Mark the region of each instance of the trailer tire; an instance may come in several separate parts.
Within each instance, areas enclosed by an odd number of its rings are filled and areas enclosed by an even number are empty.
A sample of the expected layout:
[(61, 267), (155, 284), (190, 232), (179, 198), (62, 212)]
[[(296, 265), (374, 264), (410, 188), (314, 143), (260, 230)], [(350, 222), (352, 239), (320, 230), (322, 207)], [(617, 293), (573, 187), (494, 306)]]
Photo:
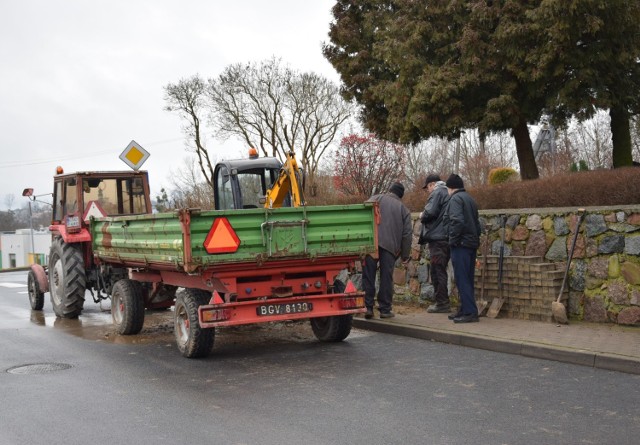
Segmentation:
[(198, 307), (209, 302), (211, 294), (203, 290), (190, 288), (178, 293), (175, 303), (174, 316), (174, 332), (178, 349), (184, 357), (191, 358), (202, 358), (208, 356), (213, 347), (215, 338), (215, 328), (201, 328), (199, 323), (198, 314)]
[(55, 314), (62, 318), (77, 318), (82, 312), (87, 281), (82, 253), (78, 244), (67, 244), (60, 237), (56, 237), (52, 242), (49, 261), (49, 283), (51, 300)]
[(352, 314), (347, 315), (312, 318), (310, 319), (312, 330), (317, 339), (323, 342), (339, 342), (347, 338), (350, 333), (352, 326)]
[(33, 270), (30, 270), (28, 274), (28, 291), (29, 299), (32, 310), (39, 311), (43, 309), (44, 303), (44, 293), (40, 289), (39, 283)]
[(144, 324), (145, 311), (144, 306), (144, 301), (140, 291), (142, 287), (133, 280), (127, 279), (121, 279), (116, 282), (113, 287), (111, 297), (111, 312), (114, 325), (118, 334), (123, 335), (133, 335), (137, 334), (141, 331)]

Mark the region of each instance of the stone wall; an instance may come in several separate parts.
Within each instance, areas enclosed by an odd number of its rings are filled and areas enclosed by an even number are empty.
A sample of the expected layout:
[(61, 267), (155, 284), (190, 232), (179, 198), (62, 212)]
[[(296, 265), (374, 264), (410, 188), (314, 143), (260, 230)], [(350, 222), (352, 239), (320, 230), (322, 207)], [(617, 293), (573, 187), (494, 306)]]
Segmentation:
[[(497, 290), (497, 262), (500, 246), (500, 215), (506, 215), (505, 238), (505, 266), (503, 276), (503, 291), (507, 300), (499, 316), (543, 320), (551, 319), (551, 302), (558, 296), (578, 216), (576, 208), (547, 208), (543, 209), (523, 209), (480, 212), (481, 222), (488, 240), (487, 273), (485, 280), (485, 295), (488, 300), (494, 297)], [(640, 205), (616, 207), (586, 208), (586, 215), (580, 227), (563, 300), (571, 319), (595, 322), (608, 322), (626, 325), (640, 325)], [(427, 304), (433, 295), (433, 289), (429, 282), (429, 261), (427, 249), (421, 249), (417, 242), (421, 224), (414, 214), (414, 241), (411, 262), (406, 270), (396, 270), (396, 298)], [(480, 297), (481, 267), (476, 268), (476, 298)], [(449, 289), (454, 301), (458, 298), (452, 282)], [(537, 272), (545, 270), (553, 274), (542, 279)], [(482, 255), (478, 251), (478, 266), (482, 265)]]

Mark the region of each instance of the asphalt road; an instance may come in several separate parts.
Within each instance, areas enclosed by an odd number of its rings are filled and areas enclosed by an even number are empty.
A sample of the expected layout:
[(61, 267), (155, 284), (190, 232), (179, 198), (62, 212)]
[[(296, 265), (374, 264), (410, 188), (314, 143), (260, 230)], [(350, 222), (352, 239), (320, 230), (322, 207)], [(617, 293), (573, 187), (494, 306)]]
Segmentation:
[[(640, 435), (640, 376), (357, 330), (342, 344), (324, 344), (315, 340), (307, 323), (285, 323), (218, 330), (213, 354), (208, 359), (187, 360), (178, 353), (172, 338), (171, 311), (149, 313), (141, 336), (121, 337), (113, 334), (109, 313), (89, 301), (80, 320), (56, 320), (47, 295), (43, 313), (31, 312), (26, 293), (26, 273), (0, 273), (0, 444), (151, 444), (174, 443), (256, 444), (593, 444), (636, 444)], [(67, 369), (51, 370), (57, 363)], [(45, 369), (29, 366), (35, 364), (46, 364)]]

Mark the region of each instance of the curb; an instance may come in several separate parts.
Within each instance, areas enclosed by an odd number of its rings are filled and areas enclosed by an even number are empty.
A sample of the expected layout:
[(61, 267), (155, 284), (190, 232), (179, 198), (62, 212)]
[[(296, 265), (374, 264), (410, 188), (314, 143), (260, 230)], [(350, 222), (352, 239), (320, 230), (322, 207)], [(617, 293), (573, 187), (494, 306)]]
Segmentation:
[(457, 345), (534, 358), (544, 359), (608, 370), (640, 375), (640, 359), (602, 352), (597, 352), (529, 342), (517, 341), (487, 336), (468, 334), (418, 326), (395, 321), (366, 320), (358, 318), (353, 318), (353, 327), (365, 330)]

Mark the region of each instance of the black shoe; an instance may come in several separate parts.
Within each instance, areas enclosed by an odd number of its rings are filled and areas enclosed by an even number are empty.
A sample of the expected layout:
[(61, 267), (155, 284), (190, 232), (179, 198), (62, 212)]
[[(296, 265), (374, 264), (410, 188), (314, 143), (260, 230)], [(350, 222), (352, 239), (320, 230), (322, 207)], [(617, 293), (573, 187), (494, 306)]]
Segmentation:
[(383, 319), (396, 317), (394, 313), (390, 311), (391, 312), (380, 313), (380, 318)]
[(454, 320), (454, 319), (463, 315), (462, 312), (458, 311), (458, 312), (451, 314), (448, 315), (448, 319), (450, 320)]
[(371, 308), (367, 308), (364, 317), (366, 319), (370, 319), (374, 317), (373, 309)]
[(468, 314), (470, 315), (462, 315), (453, 319), (454, 323), (464, 323), (476, 322), (480, 321), (478, 315), (472, 314)]
[(443, 305), (433, 304), (428, 307), (427, 310), (428, 313), (447, 313), (451, 312), (451, 309), (450, 305)]

